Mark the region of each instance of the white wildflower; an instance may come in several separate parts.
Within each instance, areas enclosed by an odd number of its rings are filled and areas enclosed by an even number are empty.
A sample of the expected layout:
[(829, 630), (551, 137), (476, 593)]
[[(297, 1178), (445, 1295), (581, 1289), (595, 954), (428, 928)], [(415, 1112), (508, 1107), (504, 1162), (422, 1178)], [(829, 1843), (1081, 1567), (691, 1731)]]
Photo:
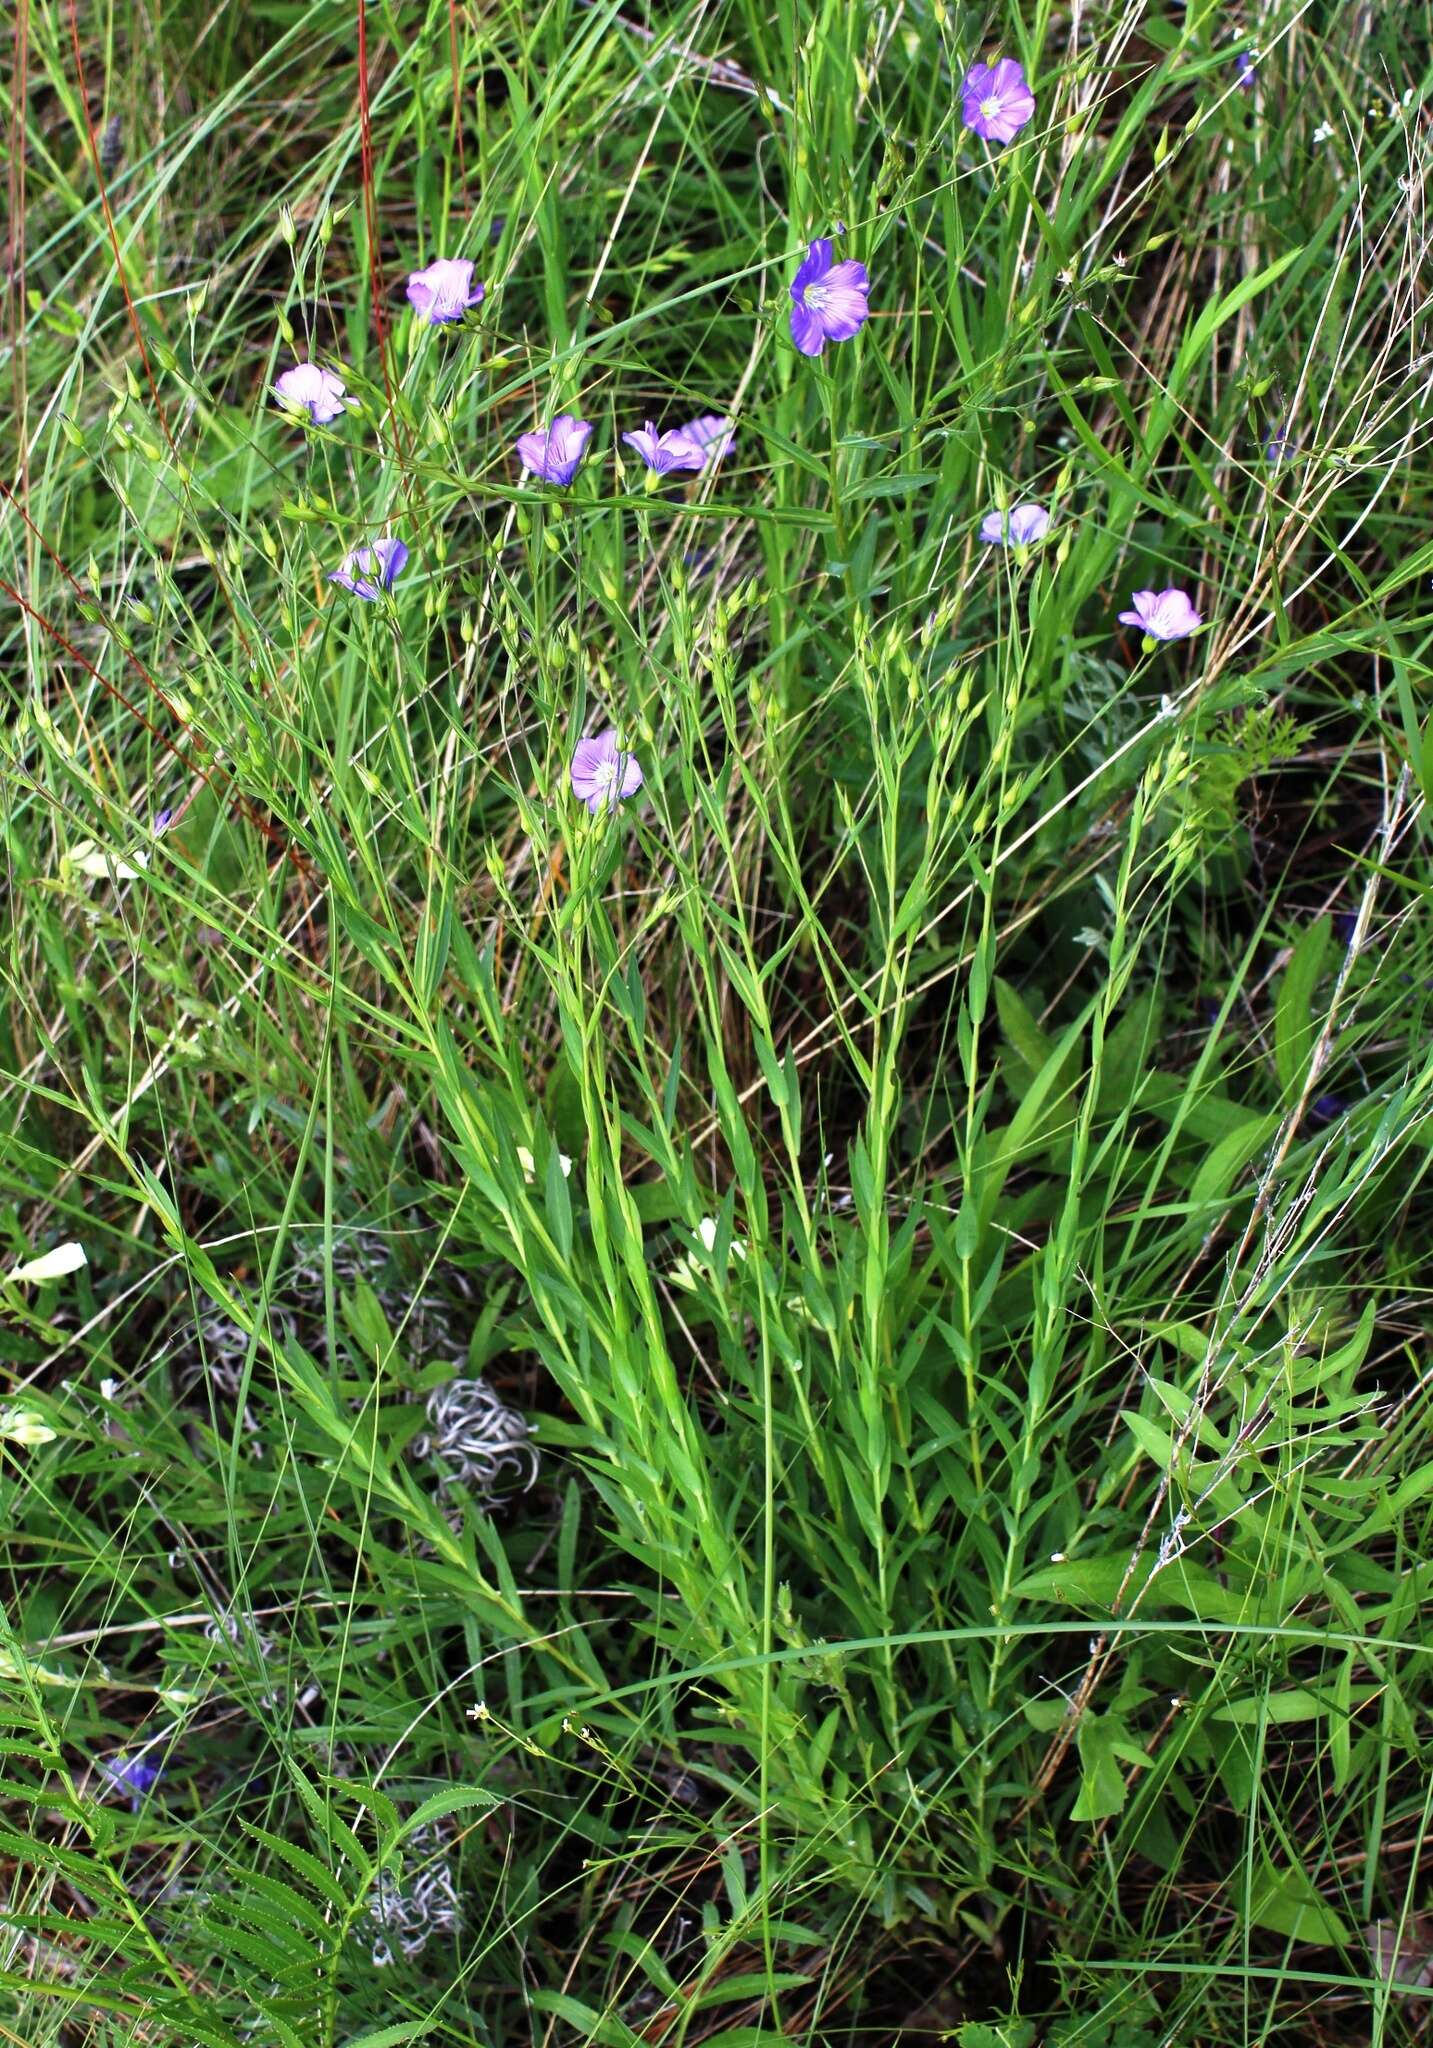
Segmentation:
[[(517, 1146), (516, 1156), (526, 1181), (530, 1183), (534, 1182), (536, 1177), (536, 1164), (533, 1153), (525, 1146)], [(559, 1151), (558, 1158), (561, 1171), (565, 1178), (570, 1177), (573, 1165), (571, 1157)]]
[(138, 878), (148, 866), (150, 856), (146, 850), (136, 849), (129, 860), (106, 853), (91, 840), (86, 839), (79, 842), (62, 857), (62, 867), (79, 873), (91, 879), (129, 880)]
[(87, 1254), (79, 1243), (70, 1240), (14, 1268), (8, 1277), (11, 1282), (42, 1282), (69, 1274), (87, 1263)]
[(47, 1424), (42, 1416), (35, 1410), (18, 1407), (8, 1407), (0, 1412), (0, 1437), (26, 1447), (35, 1447), (55, 1440), (59, 1433)]

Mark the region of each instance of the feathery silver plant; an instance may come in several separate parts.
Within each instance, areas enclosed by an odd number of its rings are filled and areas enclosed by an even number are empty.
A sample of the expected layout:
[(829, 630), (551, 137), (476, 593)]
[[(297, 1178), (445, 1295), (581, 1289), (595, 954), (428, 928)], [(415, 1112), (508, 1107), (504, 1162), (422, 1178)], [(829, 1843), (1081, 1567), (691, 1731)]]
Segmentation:
[[(403, 1331), (404, 1343), (416, 1357), (459, 1363), (467, 1354), (467, 1335), (452, 1324), (453, 1305), (447, 1296), (429, 1293), (417, 1295), (395, 1280), (387, 1241), (381, 1232), (360, 1227), (335, 1233), (330, 1270), (333, 1285), (348, 1289), (361, 1282), (370, 1286), (390, 1326)], [(323, 1242), (303, 1239), (301, 1254), (286, 1276), (283, 1298), (267, 1304), (268, 1328), (278, 1343), (294, 1337), (321, 1363), (328, 1363), (325, 1307), (327, 1288)], [(172, 1355), (180, 1393), (187, 1394), (205, 1380), (227, 1399), (237, 1398), (249, 1345), (248, 1336), (235, 1322), (216, 1311), (201, 1316)], [(459, 1292), (468, 1292), (462, 1276), (456, 1276)]]
[(238, 1613), (230, 1612), (210, 1620), (204, 1625), (203, 1634), (210, 1643), (226, 1643), (232, 1647), (255, 1647), (261, 1658), (267, 1661), (274, 1649), (274, 1639), (260, 1631), (253, 1613), (245, 1611)]
[[(269, 1328), (279, 1343), (293, 1336), (322, 1364), (329, 1363), (325, 1301), (329, 1285), (348, 1289), (361, 1282), (371, 1288), (390, 1326), (401, 1332), (405, 1349), (415, 1361), (460, 1364), (468, 1354), (468, 1333), (455, 1321), (454, 1304), (446, 1295), (414, 1293), (395, 1281), (387, 1241), (378, 1231), (359, 1227), (336, 1235), (327, 1265), (322, 1241), (306, 1241), (286, 1278), (283, 1299), (268, 1304)], [(516, 1479), (526, 1491), (538, 1476), (539, 1459), (527, 1418), (504, 1403), (484, 1379), (455, 1378), (431, 1392), (426, 1403), (427, 1428), (410, 1444), (412, 1458), (437, 1465), (439, 1491), (461, 1484), (486, 1506), (497, 1498), (503, 1481)], [(231, 1401), (238, 1398), (250, 1341), (239, 1326), (219, 1313), (202, 1316), (172, 1358), (181, 1396), (203, 1383)], [(456, 1284), (464, 1295), (468, 1284), (458, 1274)]]
[(431, 1392), (427, 1404), (428, 1429), (414, 1439), (411, 1448), (414, 1458), (436, 1463), (441, 1469), (440, 1487), (459, 1482), (486, 1502), (495, 1498), (501, 1480), (510, 1474), (521, 1480), (524, 1491), (532, 1485), (539, 1470), (539, 1455), (531, 1439), (531, 1425), (519, 1411), (507, 1406), (484, 1379), (454, 1379)]
[(367, 1919), (376, 1930), (370, 1953), (376, 1966), (385, 1967), (395, 1961), (395, 1948), (406, 1960), (417, 1956), (434, 1935), (453, 1933), (461, 1923), (461, 1908), (450, 1865), (443, 1853), (448, 1845), (447, 1838), (434, 1827), (416, 1829), (405, 1845), (404, 1868), (399, 1876), (383, 1870), (369, 1896)]

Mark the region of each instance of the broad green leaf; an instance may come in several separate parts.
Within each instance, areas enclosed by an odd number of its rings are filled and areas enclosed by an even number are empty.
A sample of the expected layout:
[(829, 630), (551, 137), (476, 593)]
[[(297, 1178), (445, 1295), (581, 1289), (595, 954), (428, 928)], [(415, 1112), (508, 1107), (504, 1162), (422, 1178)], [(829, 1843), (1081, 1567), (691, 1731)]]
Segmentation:
[(1323, 1897), (1306, 1871), (1296, 1868), (1277, 1868), (1264, 1856), (1245, 1902), (1240, 1884), (1233, 1887), (1235, 1903), (1252, 1924), (1297, 1941), (1335, 1947), (1343, 1947), (1352, 1941), (1352, 1932), (1339, 1913)]
[(1297, 1088), (1323, 1021), (1314, 1014), (1313, 995), (1323, 972), (1332, 930), (1330, 917), (1324, 916), (1315, 921), (1300, 937), (1282, 978), (1276, 1003), (1274, 1035), (1276, 1071), (1286, 1095), (1292, 1095)]

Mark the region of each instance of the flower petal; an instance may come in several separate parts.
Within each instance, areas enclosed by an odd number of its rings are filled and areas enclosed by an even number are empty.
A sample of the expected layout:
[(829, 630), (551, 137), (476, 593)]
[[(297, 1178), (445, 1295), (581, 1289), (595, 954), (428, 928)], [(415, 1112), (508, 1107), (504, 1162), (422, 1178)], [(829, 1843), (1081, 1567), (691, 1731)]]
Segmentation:
[(823, 351), (827, 336), (822, 320), (810, 309), (799, 303), (794, 303), (791, 314), (791, 333), (795, 345), (800, 352), (811, 357), (819, 356)]
[(64, 1276), (87, 1264), (87, 1252), (77, 1241), (68, 1241), (14, 1268), (7, 1277), (12, 1282), (41, 1282)]
[(865, 291), (854, 286), (827, 283), (826, 295), (818, 316), (829, 339), (842, 342), (855, 336), (869, 316), (869, 306)]

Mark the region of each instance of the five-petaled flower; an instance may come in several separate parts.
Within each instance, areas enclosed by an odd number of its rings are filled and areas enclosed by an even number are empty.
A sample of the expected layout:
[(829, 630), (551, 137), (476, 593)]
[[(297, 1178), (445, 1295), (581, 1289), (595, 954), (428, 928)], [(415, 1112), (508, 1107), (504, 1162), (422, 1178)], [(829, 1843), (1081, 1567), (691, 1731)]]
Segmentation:
[(797, 349), (809, 356), (819, 356), (828, 341), (839, 342), (854, 337), (868, 317), (869, 276), (863, 263), (854, 260), (832, 263), (832, 242), (826, 237), (811, 241), (808, 252), (789, 286), (792, 300), (791, 331)]
[(520, 436), (515, 447), (525, 473), (535, 475), (541, 482), (561, 486), (569, 485), (581, 463), (593, 430), (592, 423), (565, 413), (556, 418), (546, 427)]
[(735, 438), (731, 418), (723, 415), (705, 415), (693, 420), (678, 430), (685, 438), (695, 444), (702, 453), (704, 466), (713, 469), (731, 447)]
[(1239, 53), (1236, 62), (1236, 85), (1243, 90), (1252, 91), (1257, 83), (1258, 73), (1254, 53), (1246, 50)]
[(648, 420), (643, 428), (623, 435), (623, 442), (633, 448), (649, 471), (662, 476), (674, 470), (701, 471), (705, 465), (706, 456), (702, 447), (684, 429), (674, 429), (658, 434), (652, 421)]
[(408, 300), (420, 317), (429, 324), (438, 325), (460, 322), (468, 310), (478, 305), (484, 299), (484, 285), (473, 283), (474, 264), (471, 260), (438, 258), (424, 268), (409, 275), (406, 290)]
[(1148, 638), (1158, 641), (1172, 641), (1193, 634), (1203, 622), (1188, 596), (1182, 589), (1171, 587), (1157, 593), (1149, 590), (1133, 592), (1131, 602), (1132, 608), (1117, 615), (1121, 623), (1139, 627)]
[(980, 530), (980, 538), (985, 544), (1027, 546), (1042, 539), (1050, 526), (1051, 518), (1047, 509), (1033, 503), (1027, 503), (1015, 507), (1007, 515), (995, 510), (984, 517)]
[(635, 756), (619, 747), (615, 728), (608, 728), (596, 736), (580, 740), (575, 748), (570, 769), (572, 791), (593, 815), (635, 793), (643, 784), (644, 776)]
[(337, 373), (312, 362), (295, 364), (277, 377), (274, 387), (275, 394), (281, 406), (292, 414), (306, 413), (315, 424), (327, 424), (341, 415), (345, 408), (355, 406), (357, 401), (346, 396), (344, 381)]
[(1020, 62), (1007, 58), (1000, 58), (992, 65), (976, 63), (966, 75), (962, 87), (962, 116), (965, 126), (986, 141), (1009, 143), (1032, 117), (1036, 104)]
[(401, 539), (384, 537), (369, 545), (360, 546), (349, 553), (338, 570), (331, 572), (329, 579), (366, 602), (374, 602), (390, 591), (409, 560), (409, 549)]

